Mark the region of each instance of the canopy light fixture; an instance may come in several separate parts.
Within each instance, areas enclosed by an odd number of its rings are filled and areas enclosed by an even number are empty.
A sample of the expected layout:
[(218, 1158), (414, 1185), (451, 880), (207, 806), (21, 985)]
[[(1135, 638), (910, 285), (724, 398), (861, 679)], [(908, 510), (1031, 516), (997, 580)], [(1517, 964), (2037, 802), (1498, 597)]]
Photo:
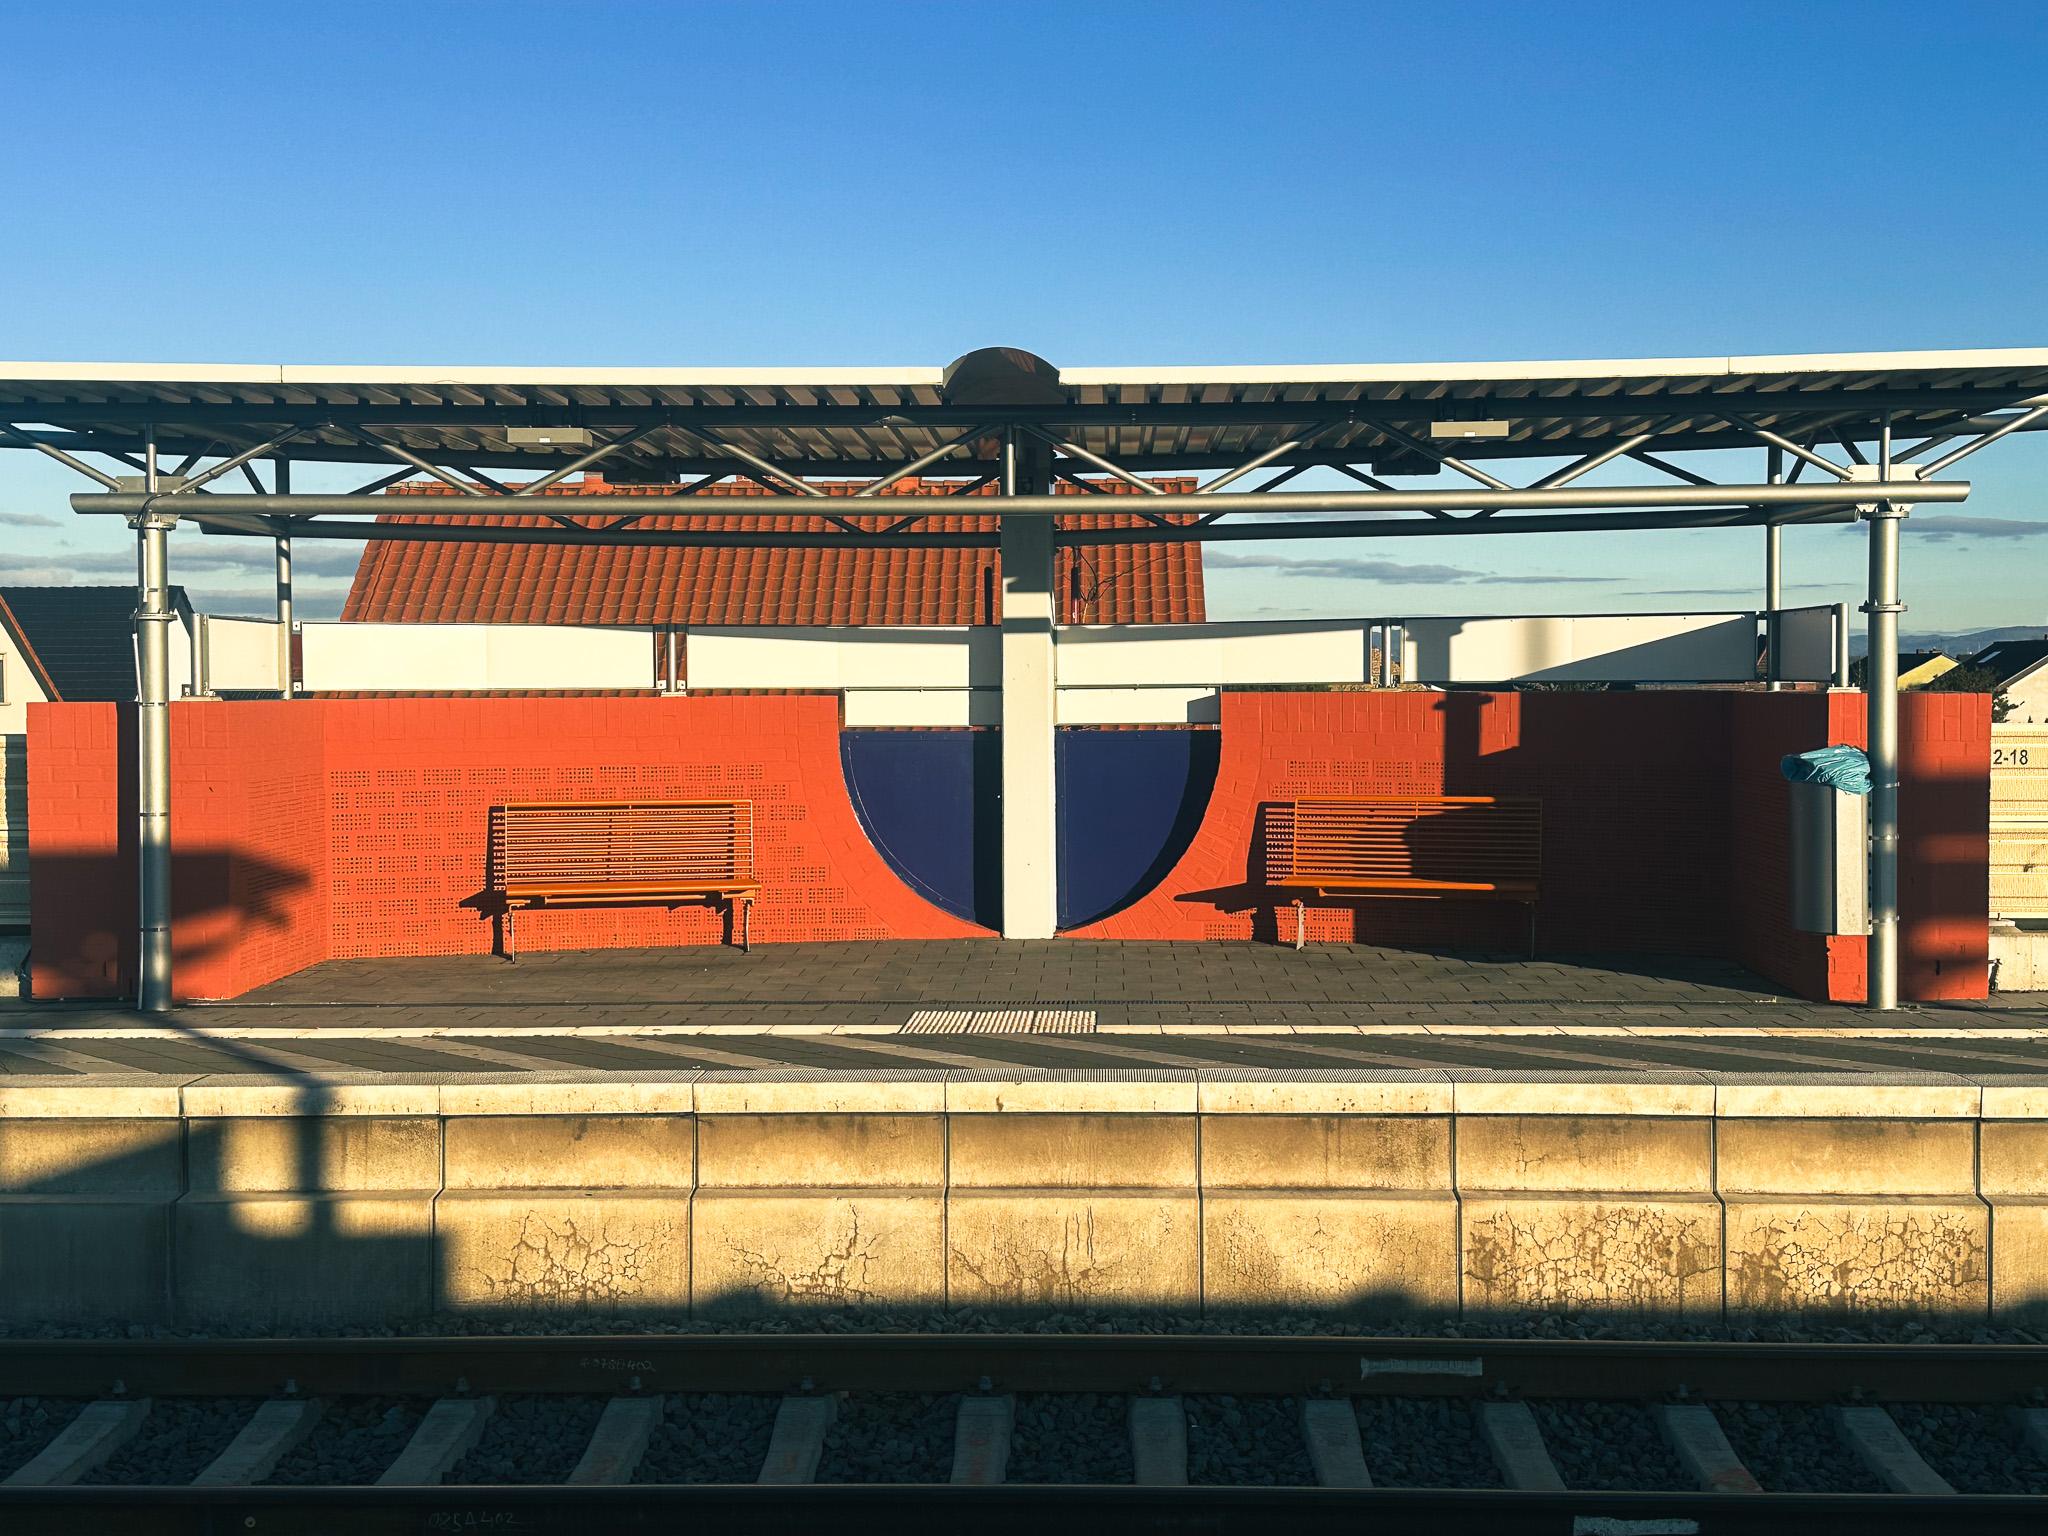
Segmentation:
[(561, 446), (588, 448), (594, 445), (595, 439), (589, 429), (574, 427), (511, 427), (506, 429), (507, 444), (516, 447), (556, 447)]
[(1512, 423), (1504, 420), (1474, 420), (1470, 421), (1438, 421), (1430, 423), (1429, 436), (1433, 439), (1506, 439), (1512, 432)]

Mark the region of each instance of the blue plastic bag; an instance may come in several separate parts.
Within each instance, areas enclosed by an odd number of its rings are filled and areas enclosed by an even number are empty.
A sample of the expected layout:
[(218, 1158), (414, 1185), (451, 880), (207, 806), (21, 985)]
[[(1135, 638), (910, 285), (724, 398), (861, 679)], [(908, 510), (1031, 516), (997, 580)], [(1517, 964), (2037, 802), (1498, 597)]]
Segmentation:
[(1845, 746), (1833, 746), (1802, 753), (1785, 755), (1780, 762), (1781, 773), (1787, 780), (1796, 783), (1817, 782), (1843, 793), (1862, 796), (1871, 793), (1871, 782), (1868, 758), (1861, 749)]

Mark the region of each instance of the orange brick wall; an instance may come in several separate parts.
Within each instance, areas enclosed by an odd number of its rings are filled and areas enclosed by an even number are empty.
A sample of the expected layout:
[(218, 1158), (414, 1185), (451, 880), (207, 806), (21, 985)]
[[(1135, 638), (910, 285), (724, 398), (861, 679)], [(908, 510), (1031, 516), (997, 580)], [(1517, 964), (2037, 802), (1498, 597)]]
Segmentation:
[[(1537, 929), (1543, 950), (1722, 954), (1808, 998), (1842, 1001), (1864, 998), (1865, 940), (1794, 933), (1789, 924), (1788, 794), (1777, 764), (1784, 753), (1864, 740), (1862, 695), (1675, 690), (1594, 694), (1431, 693), (1225, 694), (1218, 778), (1203, 822), (1183, 857), (1152, 892), (1074, 936), (1109, 939), (1292, 939), (1292, 917), (1253, 884), (1261, 805), (1305, 796), (1413, 793), (1536, 795), (1543, 803), (1546, 854)], [(1989, 712), (1982, 696), (1911, 693), (1902, 702), (1902, 995), (1912, 1001), (1987, 995)], [(1526, 936), (1521, 908), (1480, 903), (1388, 900), (1309, 909), (1311, 940), (1518, 949)]]
[[(1725, 849), (1727, 748), (1717, 696), (1701, 693), (1547, 694), (1394, 692), (1224, 694), (1221, 761), (1207, 816), (1185, 854), (1156, 889), (1127, 908), (1076, 933), (1098, 938), (1292, 938), (1293, 916), (1253, 886), (1262, 805), (1315, 795), (1494, 794), (1540, 797), (1544, 821), (1544, 881), (1539, 910), (1539, 943), (1549, 950), (1632, 950), (1716, 954), (1726, 945)], [(1509, 903), (1382, 900), (1309, 908), (1311, 940), (1521, 949), (1526, 942), (1526, 909)]]
[[(474, 904), (483, 890), (488, 807), (513, 798), (751, 798), (763, 889), (752, 928), (757, 941), (961, 937), (985, 933), (929, 905), (889, 871), (860, 828), (843, 786), (835, 698), (782, 697), (405, 699), (269, 702), (184, 701), (173, 706), (174, 965), (181, 997), (228, 997), (327, 957), (486, 952), (494, 929)], [(50, 705), (31, 724), (31, 811), (36, 992), (40, 997), (115, 995), (132, 985), (133, 856), (128, 837), (133, 748), (114, 705)], [(723, 918), (709, 907), (592, 909), (528, 914), (519, 925), (521, 950), (717, 942)], [(46, 887), (40, 868), (47, 857), (58, 873)]]
[[(754, 800), (763, 892), (753, 928), (761, 942), (987, 936), (921, 899), (889, 870), (860, 827), (845, 791), (834, 698), (800, 696), (184, 701), (173, 706), (174, 959), (182, 997), (229, 997), (326, 957), (486, 952), (493, 925), (480, 914), (488, 807), (512, 798), (734, 797)], [(1782, 753), (1862, 737), (1861, 696), (1669, 691), (1632, 694), (1227, 694), (1223, 700), (1221, 765), (1206, 815), (1189, 848), (1152, 893), (1074, 936), (1109, 939), (1291, 938), (1291, 925), (1250, 882), (1262, 804), (1308, 795), (1417, 792), (1531, 794), (1544, 800), (1546, 861), (1538, 934), (1544, 949), (1723, 954), (1805, 995), (1851, 1001), (1862, 996), (1864, 940), (1791, 933)], [(29, 766), (34, 991), (44, 997), (121, 995), (133, 985), (133, 708), (78, 704), (31, 706)], [(1982, 997), (1986, 990), (1989, 707), (1980, 696), (1909, 694), (1903, 701), (1902, 989), (1908, 998)], [(1418, 945), (1519, 948), (1524, 917), (1511, 905), (1387, 901), (1312, 910), (1311, 937)], [(521, 949), (709, 943), (723, 935), (712, 909), (598, 909), (530, 914), (521, 924)]]

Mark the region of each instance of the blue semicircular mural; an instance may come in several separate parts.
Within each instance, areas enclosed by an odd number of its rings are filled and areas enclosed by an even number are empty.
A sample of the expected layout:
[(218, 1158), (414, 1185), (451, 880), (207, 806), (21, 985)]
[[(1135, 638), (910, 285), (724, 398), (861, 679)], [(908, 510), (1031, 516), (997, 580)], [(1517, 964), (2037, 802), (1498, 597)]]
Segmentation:
[[(1059, 921), (1061, 928), (1079, 927), (1115, 912), (1153, 887), (1186, 850), (1202, 820), (1216, 777), (1220, 740), (1217, 731), (1063, 728), (1057, 733), (1055, 758), (1060, 868)], [(889, 866), (922, 896), (955, 915), (991, 928), (1001, 927), (1000, 733), (992, 730), (850, 730), (841, 733), (842, 762), (850, 799), (865, 831)]]

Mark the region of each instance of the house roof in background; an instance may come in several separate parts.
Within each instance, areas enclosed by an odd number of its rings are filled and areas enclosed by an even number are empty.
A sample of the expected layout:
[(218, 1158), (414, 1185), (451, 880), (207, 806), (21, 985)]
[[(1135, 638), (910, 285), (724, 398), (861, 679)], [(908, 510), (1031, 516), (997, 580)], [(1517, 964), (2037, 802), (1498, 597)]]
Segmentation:
[[(54, 702), (134, 702), (137, 692), (133, 623), (139, 599), (134, 586), (0, 586), (0, 602), (30, 653), (30, 660)], [(183, 587), (171, 588), (173, 612), (189, 615), (190, 605)]]
[[(662, 626), (826, 625), (949, 625), (998, 622), (1001, 611), (1000, 553), (992, 548), (731, 548), (384, 541), (366, 547), (344, 607), (343, 621)], [(1205, 618), (1200, 545), (1190, 542), (1063, 548), (1056, 553), (1060, 616), (1066, 623), (1182, 623)], [(815, 531), (819, 518), (799, 515), (663, 512), (642, 518), (635, 526), (658, 530)], [(769, 495), (758, 485), (730, 481), (682, 498), (671, 485), (612, 485), (596, 474), (548, 489), (545, 496), (631, 495), (691, 502)], [(934, 532), (995, 532), (994, 515), (950, 511), (929, 513), (919, 527)], [(1061, 522), (1084, 528), (1141, 526), (1135, 514), (1076, 510)], [(885, 499), (942, 497), (961, 482), (910, 479), (891, 488)], [(453, 487), (408, 482), (390, 493), (407, 501), (454, 498)], [(542, 515), (471, 516), (464, 522), (522, 526), (548, 526)], [(904, 514), (896, 509), (848, 518), (862, 528), (883, 528)], [(454, 521), (423, 510), (382, 514), (379, 521)], [(848, 497), (862, 482), (821, 485), (829, 495)], [(1191, 491), (1193, 480), (1162, 480), (1169, 491)], [(1137, 493), (1109, 481), (1110, 495)], [(465, 514), (481, 504), (465, 499)]]
[(2010, 682), (2048, 661), (2048, 635), (2039, 638), (2001, 640), (1988, 645), (1968, 658), (1968, 665), (1987, 669), (1994, 673), (2000, 685)]

